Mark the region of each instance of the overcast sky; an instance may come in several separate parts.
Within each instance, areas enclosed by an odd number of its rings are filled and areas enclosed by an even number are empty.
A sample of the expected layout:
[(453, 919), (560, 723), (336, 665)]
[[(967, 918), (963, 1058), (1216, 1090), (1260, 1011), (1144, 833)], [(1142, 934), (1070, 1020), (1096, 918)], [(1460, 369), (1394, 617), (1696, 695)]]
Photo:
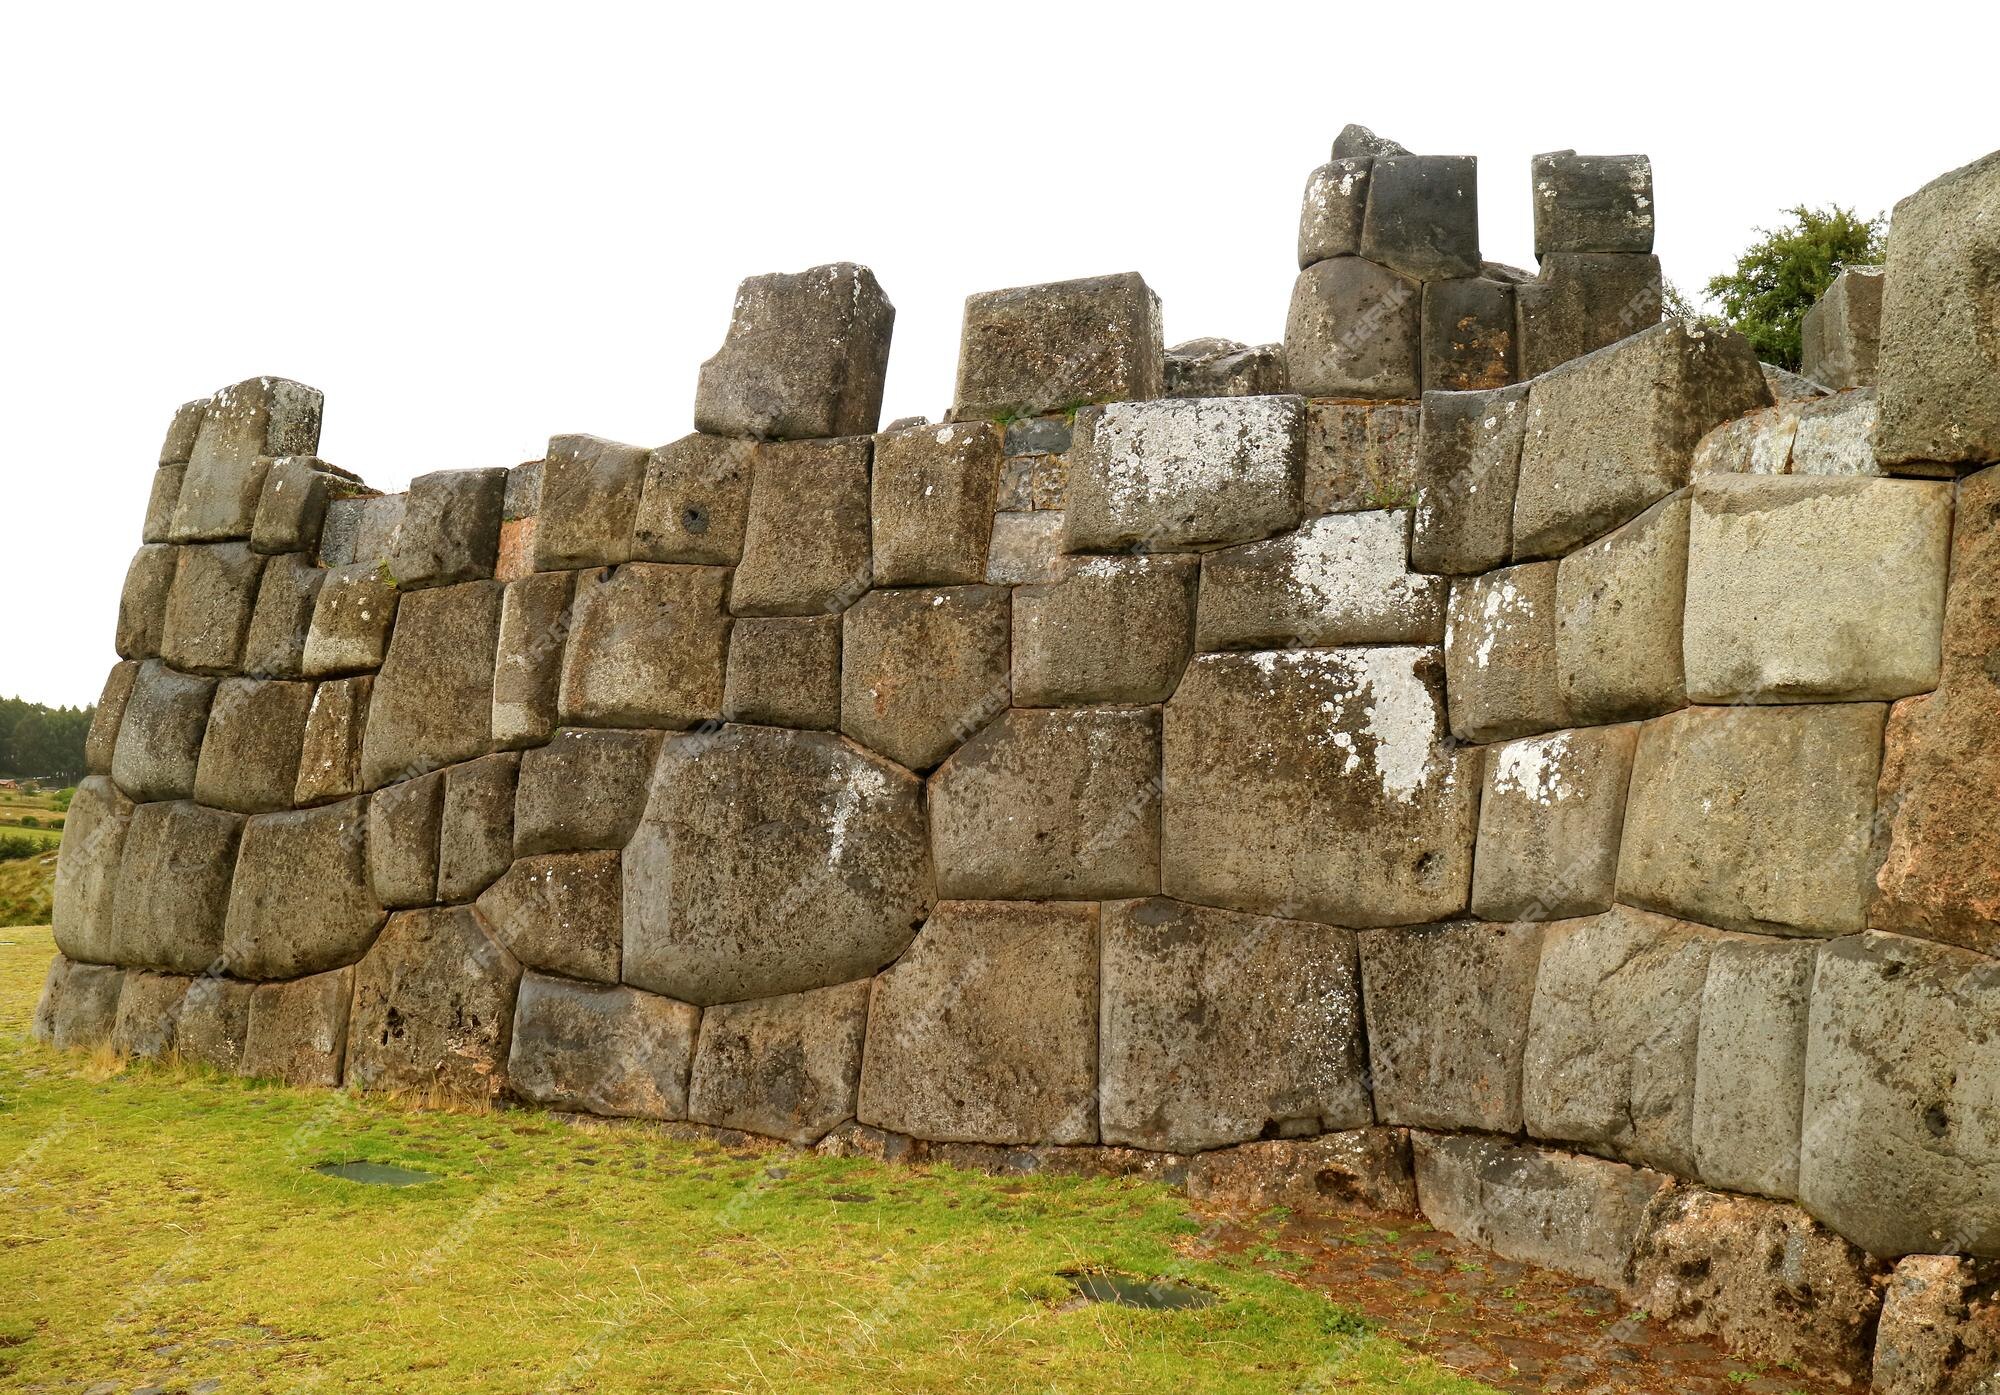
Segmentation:
[(1092, 6), (1071, 3), (869, 9), (853, 5), (13, 5), (4, 21), (4, 393), (0, 398), (0, 693), (71, 705), (94, 701), (110, 663), (117, 593), (139, 531), (159, 441), (176, 404), (259, 373), (299, 378), (327, 395), (321, 455), (388, 490), (429, 469), (512, 464), (539, 456), (549, 435), (580, 430), (651, 446), (690, 431), (697, 365), (719, 345), (740, 277), (849, 258), (872, 266), (899, 310), (884, 415), (941, 414), (950, 402), (962, 298), (978, 290), (1136, 268), (1163, 297), (1168, 342), (1210, 334), (1263, 342), (1282, 337), (1301, 189), (1343, 122), (1360, 121), (1420, 152), (1478, 156), (1484, 255), (1532, 268), (1529, 156), (1548, 149), (1652, 155), (1666, 275), (1693, 290), (1788, 204), (1840, 202), (1869, 213), (2000, 144), (1991, 70), (2000, 26), (1991, 7), (1675, 6)]

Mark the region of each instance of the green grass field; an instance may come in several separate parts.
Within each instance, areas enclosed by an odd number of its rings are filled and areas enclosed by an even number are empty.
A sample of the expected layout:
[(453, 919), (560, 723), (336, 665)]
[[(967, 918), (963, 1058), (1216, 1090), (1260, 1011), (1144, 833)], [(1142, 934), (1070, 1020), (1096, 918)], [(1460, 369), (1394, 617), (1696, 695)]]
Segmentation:
[[(27, 1039), (28, 1019), (53, 947), (45, 929), (0, 930), (0, 1385), (181, 1391), (631, 1392), (1365, 1392), (1386, 1395), (1475, 1395), (1484, 1391), (1373, 1333), (1349, 1313), (1248, 1263), (1191, 1260), (1200, 1225), (1170, 1190), (1144, 1183), (988, 1176), (671, 1141), (637, 1123), (576, 1127), (539, 1113), (420, 1113), (387, 1100), (253, 1084), (182, 1068), (59, 1055)], [(1214, 1307), (1149, 1312), (1077, 1301), (1063, 1270), (1169, 1276), (1219, 1295)], [(313, 1164), (362, 1158), (435, 1173), (436, 1182), (398, 1189), (360, 1185), (311, 1172)]]

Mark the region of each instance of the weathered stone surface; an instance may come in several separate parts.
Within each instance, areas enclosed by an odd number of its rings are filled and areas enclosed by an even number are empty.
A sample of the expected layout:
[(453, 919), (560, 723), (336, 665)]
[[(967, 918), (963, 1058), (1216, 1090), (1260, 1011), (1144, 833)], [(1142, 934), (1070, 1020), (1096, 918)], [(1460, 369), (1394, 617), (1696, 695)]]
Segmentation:
[(939, 895), (964, 899), (1092, 899), (1153, 894), (1160, 888), (1159, 791), (1160, 746), (1159, 719), (1155, 708), (1103, 710), (1016, 709), (1005, 712), (966, 744), (933, 775), (928, 796)]
[(1881, 414), (1875, 449), (1883, 464), (1985, 462), (2000, 460), (2000, 340), (1992, 333), (2000, 287), (1992, 273), (2000, 238), (1991, 210), (2000, 198), (2000, 151), (1937, 178), (1895, 206), (1888, 246), (1878, 362)]
[(314, 566), (309, 553), (287, 553), (269, 557), (264, 566), (242, 652), (241, 668), (248, 675), (277, 679), (297, 679), (304, 675), (304, 657), (320, 590), (327, 574)]
[(378, 903), (393, 910), (433, 905), (438, 899), (438, 868), (446, 773), (439, 771), (385, 787), (371, 797), (368, 804), (368, 859), (372, 891)]
[(773, 996), (867, 977), (902, 952), (930, 907), (933, 880), (919, 781), (830, 734), (730, 726), (716, 732), (668, 739), (654, 773), (647, 811), (624, 856), (626, 907), (623, 973), (627, 982), (700, 1005)]
[(59, 1050), (91, 1050), (111, 1043), (126, 972), (116, 967), (62, 961), (60, 979), (53, 964), (36, 1022), (37, 1036)]
[(146, 544), (138, 549), (127, 569), (121, 593), (114, 645), (121, 658), (140, 659), (160, 656), (165, 624), (180, 548), (165, 544)]
[(2000, 1257), (2000, 1106), (2000, 981), (1991, 958), (1889, 934), (1871, 932), (1822, 946), (1812, 992), (1807, 1053), (1799, 1189), (1801, 1203), (1835, 1229), (1878, 1256), (1938, 1251)]
[(1877, 395), (1872, 388), (1844, 392), (1796, 405), (1797, 420), (1788, 462), (1788, 472), (1796, 475), (1877, 476), (1887, 473), (1874, 457), (1874, 435), (1879, 415)]
[(1847, 266), (1842, 269), (1801, 320), (1802, 373), (1808, 380), (1836, 391), (1876, 384), (1885, 276), (1881, 266)]
[(809, 1147), (854, 1114), (871, 984), (865, 980), (802, 993), (713, 1007), (704, 1012), (689, 1085), (688, 1117), (696, 1122), (748, 1131)]
[(79, 783), (67, 814), (53, 887), (52, 926), (56, 946), (71, 960), (112, 964), (117, 958), (115, 911), (123, 846), (135, 807), (109, 778), (94, 775)]
[[(1166, 353), (1163, 395), (1170, 398), (1204, 398), (1283, 394), (1289, 390), (1282, 344), (1248, 345), (1222, 338), (1201, 338), (1170, 347)], [(1066, 442), (1059, 449), (1068, 450)]]
[(1422, 389), (1463, 391), (1501, 388), (1515, 381), (1516, 315), (1513, 284), (1489, 278), (1473, 276), (1425, 282), (1422, 303)]
[(733, 566), (741, 559), (757, 447), (739, 438), (693, 434), (653, 451), (647, 461), (643, 487), (635, 517), (635, 556), (642, 561)]
[(250, 538), (270, 457), (313, 456), (318, 446), (322, 398), (317, 390), (284, 379), (259, 377), (225, 388), (207, 401), (187, 459), (187, 467), (174, 516), (173, 537), (179, 541)]
[(1291, 390), (1309, 396), (1389, 399), (1418, 397), (1421, 387), (1421, 285), (1383, 266), (1359, 257), (1343, 257), (1317, 263), (1298, 274), (1290, 301), (1284, 341)]
[(112, 774), (119, 790), (134, 800), (184, 799), (192, 795), (208, 716), (216, 686), (215, 680), (178, 673), (155, 659), (142, 663), (121, 723), (113, 757)]
[(1170, 697), (1193, 650), (1193, 615), (1201, 562), (1191, 555), (1147, 554), (1128, 557), (1065, 558), (1059, 565), (1057, 581), (1019, 588), (1013, 593), (1012, 671), (1013, 703), (1023, 707), (1067, 707), (1106, 703), (1156, 703)]
[(1375, 644), (1436, 644), (1444, 639), (1446, 586), (1442, 578), (1412, 574), (1408, 560), (1411, 514), (1407, 509), (1323, 516), (1279, 538), (1211, 552), (1202, 559), (1195, 643), (1200, 651)]
[(372, 675), (322, 682), (315, 690), (302, 748), (294, 803), (303, 806), (346, 798), (361, 792), (361, 755), (374, 679)]
[(1260, 1213), (1279, 1206), (1300, 1214), (1351, 1214), (1357, 1211), (1410, 1216), (1419, 1210), (1406, 1133), (1398, 1129), (1368, 1128), (1329, 1134), (1313, 1139), (1260, 1141), (1200, 1154), (1188, 1160), (1184, 1186), (1190, 1198)]
[(1074, 428), (1074, 409), (1046, 415), (1014, 418), (1005, 422), (1003, 444), (1005, 456), (1060, 454), (1065, 453), (1072, 447)]
[(1335, 160), (1360, 156), (1409, 155), (1411, 151), (1395, 141), (1376, 135), (1371, 129), (1356, 123), (1347, 123), (1339, 133), (1331, 146), (1331, 158)]
[(214, 977), (201, 977), (192, 982), (182, 1004), (176, 1032), (176, 1050), (183, 1061), (231, 1073), (241, 1072), (255, 985)]
[(1068, 410), (1085, 403), (1148, 400), (1162, 395), (1164, 356), (1159, 299), (1137, 272), (980, 293), (966, 298), (953, 420), (1039, 415)]
[(110, 1041), (112, 1049), (121, 1056), (151, 1059), (163, 1058), (175, 1051), (179, 1019), (191, 980), (183, 975), (135, 971), (124, 974)]
[(319, 677), (378, 669), (386, 657), (399, 600), (399, 593), (385, 566), (374, 563), (355, 563), (328, 570), (318, 591), (310, 629), (302, 655), (305, 676)]
[(694, 1007), (636, 989), (577, 983), (527, 972), (523, 977), (513, 1027), (508, 1072), (512, 1088), (528, 1100), (553, 1108), (597, 1114), (670, 1120), (686, 1116), (688, 1079), (701, 1012)]
[(1309, 177), (1302, 201), (1297, 246), (1300, 271), (1329, 258), (1360, 255), (1372, 156), (1341, 158), (1315, 169)]
[(1897, 698), (1932, 689), (1938, 683), (1946, 580), (1952, 528), (1952, 486), (1911, 480), (1844, 480), (1716, 476), (1694, 485), (1683, 644), (1689, 696), (1698, 702), (1773, 703)]
[(1098, 908), (1089, 903), (943, 902), (936, 908), (915, 944), (874, 986), (856, 1115), (865, 1124), (935, 1140), (1008, 1144), (1097, 1142)]
[(408, 593), (399, 601), (397, 622), (371, 698), (361, 760), (363, 785), (371, 789), (458, 761), (470, 759), (489, 749), (495, 663), (503, 587), (499, 582), (479, 581)]
[(318, 554), (319, 565), (330, 568), (349, 565), (356, 561), (356, 546), (363, 514), (373, 496), (358, 495), (353, 497), (329, 499), (323, 521)]
[(1468, 156), (1378, 155), (1370, 170), (1359, 255), (1414, 279), (1427, 280), (1478, 275), (1480, 268), (1476, 158)]
[(230, 974), (247, 979), (287, 979), (351, 964), (366, 952), (382, 922), (382, 913), (373, 896), (366, 865), (366, 801), (355, 799), (321, 808), (252, 816), (243, 828), (223, 936), (224, 955)]
[(1659, 324), (1664, 301), (1664, 284), (1659, 259), (1649, 254), (1551, 253), (1541, 259), (1540, 275), (1515, 287), (1517, 365), (1521, 379), (1537, 377), (1567, 362)]
[(1510, 743), (1488, 753), (1471, 903), (1475, 915), (1492, 921), (1561, 919), (1592, 915), (1608, 910), (1613, 902), (1626, 797), (1639, 728), (1629, 725), (1570, 730)]
[(735, 621), (731, 629), (722, 715), (726, 721), (806, 729), (835, 729), (841, 724), (841, 649), (843, 618), (837, 614), (827, 616), (746, 618)]
[(1638, 515), (1654, 502), (1687, 483), (1694, 446), (1717, 424), (1769, 403), (1769, 392), (1753, 352), (1739, 335), (1673, 322), (1655, 326), (1551, 374), (1533, 386), (1521, 456), (1514, 525), (1514, 548), (1517, 559), (1558, 556)]
[(227, 673), (239, 666), (265, 560), (245, 543), (218, 543), (177, 548), (174, 581), (164, 615), (160, 654), (169, 663), (186, 672)]
[(1063, 553), (1065, 514), (1060, 511), (1004, 511), (994, 514), (986, 577), (988, 585), (1025, 585), (1055, 581), (1059, 560)]
[(1308, 1133), (1363, 1126), (1374, 1121), (1363, 1072), (1361, 993), (1352, 932), (1332, 927), (1191, 906), (1161, 898), (1110, 904), (1103, 907), (1099, 1109), (1104, 1142), (1165, 1151), (1197, 1151), (1269, 1136), (1271, 1132)]
[(1655, 1319), (1694, 1335), (1716, 1337), (1732, 1350), (1847, 1383), (1868, 1379), (1876, 1322), (1882, 1306), (1881, 1264), (1792, 1205), (1678, 1186), (1659, 1194), (1650, 1205), (1634, 1252), (1631, 1291), (1634, 1303)]
[(562, 656), (572, 622), (571, 600), (577, 574), (567, 572), (533, 573), (508, 582), (503, 596), (495, 668), (491, 722), (493, 743), (504, 748), (531, 746), (547, 741), (556, 729)]
[(1446, 748), (1442, 669), (1436, 649), (1385, 648), (1197, 656), (1164, 712), (1163, 891), (1184, 900), (1351, 926), (1410, 924), (1448, 918), (1466, 909), (1479, 780), (1478, 755)]
[(535, 539), (535, 569), (550, 571), (616, 564), (631, 559), (635, 548), (634, 525), (647, 470), (648, 450), (587, 435), (563, 435), (550, 439), (544, 466), (544, 480)]
[(1973, 1395), (1992, 1390), (2000, 1379), (2000, 1304), (1995, 1301), (1996, 1266), (1944, 1255), (1913, 1255), (1896, 1264), (1886, 1289), (1874, 1351), (1871, 1389), (1878, 1395)]
[(1763, 362), (1761, 366), (1775, 401), (1781, 403), (1812, 400), (1826, 396), (1828, 391), (1825, 387), (1797, 373)]
[(1181, 399), (1154, 403), (1120, 403), (1079, 413), (1077, 442), (1071, 456), (1064, 534), (1067, 551), (1173, 550), (1255, 540), (1294, 527), (1300, 519), (1305, 415), (1303, 401), (1294, 396), (1247, 398)]
[(535, 538), (539, 523), (538, 517), (503, 519), (499, 531), (494, 578), (504, 582), (514, 582), (535, 574)]
[(225, 918), (244, 820), (233, 814), (183, 801), (143, 803), (133, 808), (118, 864), (118, 885), (112, 939), (117, 963), (188, 974), (211, 972), (223, 955)]
[(871, 270), (845, 261), (792, 274), (773, 273), (746, 278), (739, 286), (725, 342), (701, 368), (695, 408), (696, 430), (717, 435), (777, 440), (865, 435), (877, 429), (895, 311)]
[(218, 684), (210, 711), (206, 736), (201, 749), (193, 793), (201, 804), (244, 813), (268, 812), (292, 807), (298, 772), (298, 762), (314, 690), (313, 683), (227, 677)]
[(646, 731), (600, 731), (567, 729), (557, 732), (549, 745), (521, 754), (514, 817), (514, 856), (524, 857), (536, 854), (623, 848), (638, 824), (660, 741), (659, 733)]
[(1656, 1172), (1603, 1160), (1480, 1137), (1412, 1133), (1417, 1189), (1423, 1212), (1433, 1225), (1514, 1259), (1569, 1273), (1620, 1293), (1625, 1292), (1634, 1245), (1649, 1203), (1671, 1180)]
[(341, 1082), (342, 1067), (346, 1056), (354, 974), (352, 966), (287, 982), (260, 984), (253, 990), (240, 1068), (244, 1075), (275, 1079), (296, 1086), (337, 1087)]
[(622, 937), (622, 878), (618, 851), (598, 851), (523, 857), (478, 897), (476, 905), (496, 938), (526, 967), (577, 979), (618, 983)]
[(1687, 709), (1645, 725), (1636, 754), (1619, 866), (1619, 897), (1623, 901), (1729, 929), (1779, 935), (1841, 935), (1863, 928), (1871, 868), (1870, 847), (1885, 709), (1880, 704), (1835, 704), (1822, 706)]
[(999, 427), (982, 421), (934, 426), (926, 425), (882, 434), (875, 439), (871, 497), (874, 583), (879, 586), (969, 584), (985, 580), (995, 495), (1003, 457), (1003, 436)]
[(447, 769), (440, 833), (438, 899), (448, 904), (473, 900), (505, 872), (513, 860), (513, 812), (516, 800), (519, 758), (515, 753), (499, 753)]
[(1716, 474), (1745, 474), (1778, 475), (1790, 473), (1792, 449), (1804, 403), (1782, 402), (1725, 422), (1708, 432), (1697, 445), (1689, 466), (1694, 480)]
[(251, 547), (258, 553), (271, 554), (318, 551), (326, 510), (337, 477), (319, 467), (321, 463), (312, 457), (290, 456), (271, 461), (265, 474), (250, 539)]
[(1452, 582), (1444, 647), (1452, 733), (1463, 741), (1499, 741), (1565, 727), (1571, 719), (1557, 680), (1557, 562), (1523, 564)]
[(406, 492), (393, 495), (380, 495), (366, 499), (361, 507), (354, 533), (353, 556), (347, 562), (381, 566), (386, 569), (395, 550), (397, 536), (408, 508), (408, 496)]
[(1556, 678), (1559, 695), (1572, 720), (1581, 723), (1607, 723), (1661, 715), (1685, 705), (1687, 698), (1682, 639), (1684, 624), (1690, 501), (1684, 492), (1664, 500), (1605, 537), (1566, 556), (1557, 566), (1555, 597)]
[(1444, 1129), (1467, 1128), (1517, 1134), (1522, 1127), (1521, 1066), (1542, 939), (1542, 927), (1525, 923), (1506, 926), (1464, 923), (1369, 930), (1358, 937), (1375, 1114), (1383, 1122)]
[(398, 586), (407, 589), (447, 585), (493, 577), (498, 556), (498, 539), (508, 472), (504, 467), (431, 472), (411, 480), (407, 504), (390, 558), (390, 571)]
[(1359, 512), (1408, 506), (1416, 495), (1416, 448), (1420, 419), (1419, 407), (1406, 403), (1379, 403), (1314, 400), (1308, 402), (1303, 481), (1304, 516), (1309, 519), (1323, 514)]
[(89, 774), (107, 775), (111, 772), (117, 739), (125, 709), (136, 683), (141, 666), (138, 661), (124, 660), (113, 665), (96, 706), (85, 742), (85, 763)]
[(1526, 385), (1476, 392), (1425, 392), (1415, 450), (1415, 514), (1410, 545), (1410, 566), (1419, 572), (1469, 576), (1501, 566), (1511, 555), (1513, 512), (1521, 446), (1527, 419)]
[(915, 771), (928, 770), (946, 757), (1008, 703), (1011, 611), (1009, 592), (993, 586), (873, 591), (862, 598), (843, 616), (841, 728), (850, 738)]
[(1650, 253), (1653, 249), (1655, 225), (1652, 168), (1646, 155), (1581, 156), (1570, 150), (1537, 155), (1532, 160), (1536, 256), (1552, 253)]
[(173, 518), (186, 468), (184, 462), (160, 465), (154, 472), (142, 533), (142, 541), (147, 544), (168, 542), (172, 536)]
[(761, 452), (752, 491), (741, 566), (736, 569), (730, 589), (731, 612), (738, 615), (806, 615), (839, 612), (870, 587), (870, 440), (854, 438), (819, 442), (799, 442), (769, 447)]
[(185, 464), (192, 454), (210, 399), (202, 398), (184, 403), (176, 410), (162, 443), (159, 459), (159, 465)]
[(1703, 993), (1696, 1067), (1693, 1126), (1696, 1172), (1710, 1185), (1790, 1199), (1796, 1195), (1808, 1004), (1817, 946), (1809, 941), (1732, 937), (1714, 943)]
[(487, 933), (474, 910), (462, 907), (405, 911), (391, 916), (373, 947), (355, 968), (345, 1070), (346, 1083), (358, 1089), (420, 1092), (427, 1097), (492, 1100), (502, 1093), (521, 965)]
[(605, 579), (579, 582), (562, 668), (558, 705), (562, 721), (587, 725), (684, 728), (717, 718), (721, 712), (730, 621), (726, 611), (730, 573), (724, 568), (635, 563), (619, 567)]

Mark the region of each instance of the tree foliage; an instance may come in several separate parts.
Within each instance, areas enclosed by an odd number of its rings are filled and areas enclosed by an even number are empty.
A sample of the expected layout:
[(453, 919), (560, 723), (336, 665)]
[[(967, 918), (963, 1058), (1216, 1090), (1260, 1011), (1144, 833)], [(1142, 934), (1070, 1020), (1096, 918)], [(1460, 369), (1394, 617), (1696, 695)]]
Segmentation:
[(77, 778), (85, 772), (84, 744), (96, 708), (53, 708), (16, 698), (0, 698), (0, 776)]
[(1879, 263), (1884, 253), (1885, 219), (1880, 215), (1866, 219), (1836, 205), (1817, 210), (1801, 205), (1786, 211), (1790, 221), (1775, 228), (1759, 228), (1759, 238), (1739, 257), (1734, 271), (1710, 278), (1705, 292), (1720, 302), (1727, 322), (1747, 339), (1762, 360), (1796, 371), (1801, 366), (1801, 319), (1844, 266)]

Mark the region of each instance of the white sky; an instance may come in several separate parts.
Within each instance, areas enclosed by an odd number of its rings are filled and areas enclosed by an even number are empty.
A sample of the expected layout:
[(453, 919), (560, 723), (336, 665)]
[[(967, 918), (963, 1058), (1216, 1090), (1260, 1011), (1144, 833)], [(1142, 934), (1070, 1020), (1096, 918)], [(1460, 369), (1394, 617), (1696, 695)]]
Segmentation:
[(428, 469), (518, 463), (567, 430), (656, 445), (690, 430), (697, 365), (719, 345), (739, 278), (847, 258), (872, 265), (899, 310), (884, 419), (949, 406), (963, 296), (979, 290), (1136, 268), (1164, 298), (1168, 342), (1214, 333), (1257, 343), (1281, 338), (1302, 185), (1343, 123), (1358, 120), (1420, 152), (1479, 156), (1484, 255), (1532, 268), (1529, 156), (1553, 148), (1652, 155), (1665, 273), (1692, 291), (1788, 204), (1840, 202), (1869, 213), (2000, 144), (1991, 78), (2000, 18), (1993, 6), (1534, 5), (1096, 7), (1071, 3), (871, 9), (853, 5), (9, 5), (0, 21), (0, 187), (8, 192), (0, 291), (0, 693), (71, 705), (94, 701), (110, 663), (117, 593), (140, 528), (157, 446), (176, 404), (258, 373), (297, 378), (327, 394), (321, 455), (389, 489)]

